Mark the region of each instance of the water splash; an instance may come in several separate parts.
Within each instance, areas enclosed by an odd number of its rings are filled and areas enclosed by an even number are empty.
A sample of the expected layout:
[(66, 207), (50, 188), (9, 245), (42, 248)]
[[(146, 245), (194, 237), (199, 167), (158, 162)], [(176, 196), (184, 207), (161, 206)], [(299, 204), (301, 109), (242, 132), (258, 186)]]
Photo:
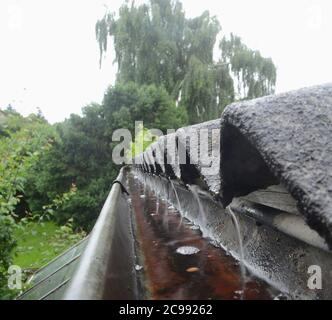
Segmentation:
[(157, 195), (156, 200), (156, 213), (158, 216), (159, 212), (159, 198)]
[(164, 228), (168, 231), (167, 232), (169, 231), (169, 196), (167, 193), (167, 198), (162, 200), (165, 200), (163, 201), (164, 207), (164, 211), (162, 216), (162, 220)]
[(178, 207), (179, 208), (177, 208), (180, 213), (182, 212), (181, 206), (177, 191), (172, 180), (170, 180), (171, 185), (177, 201)]
[(200, 198), (198, 194), (198, 187), (195, 185), (188, 185), (189, 190), (192, 192), (198, 204), (199, 209), (199, 213), (202, 218), (202, 225), (203, 223), (203, 226), (206, 221), (206, 216), (201, 202)]
[(177, 207), (179, 214), (180, 212), (180, 222), (178, 226), (178, 228), (180, 228), (183, 222), (183, 215), (180, 202), (178, 194), (176, 189), (172, 180), (170, 180), (171, 185), (177, 201), (178, 209)]
[(146, 191), (147, 181), (146, 176), (143, 176), (143, 195), (145, 195)]
[(235, 227), (238, 240), (240, 257), (240, 262), (241, 278), (242, 286), (241, 299), (243, 299), (244, 291), (245, 293), (246, 279), (246, 271), (244, 263), (244, 251), (242, 239), (241, 232), (238, 220), (236, 216), (232, 210), (230, 206), (229, 205), (226, 209), (226, 212), (230, 212), (229, 213), (233, 221)]

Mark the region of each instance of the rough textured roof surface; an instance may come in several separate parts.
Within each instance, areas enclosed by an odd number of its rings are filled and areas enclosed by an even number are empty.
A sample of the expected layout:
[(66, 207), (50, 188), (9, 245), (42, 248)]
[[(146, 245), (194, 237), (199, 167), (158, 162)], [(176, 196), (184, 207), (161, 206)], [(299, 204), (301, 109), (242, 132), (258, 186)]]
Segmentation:
[(327, 84), (278, 95), (233, 104), (227, 107), (221, 118), (221, 163), (220, 167), (221, 181), (220, 198), (225, 205), (229, 203), (234, 196), (242, 195), (252, 191), (276, 183), (275, 179), (280, 180), (297, 202), (300, 212), (304, 215), (309, 226), (316, 230), (327, 242), (332, 249), (332, 84)]
[[(186, 183), (192, 183), (197, 184), (198, 177), (201, 177), (208, 190), (214, 195), (219, 193), (220, 187), (220, 177), (219, 173), (220, 161), (220, 150), (219, 146), (220, 134), (220, 119), (216, 119), (177, 130), (176, 135), (178, 143), (179, 159), (187, 160), (186, 165), (180, 164), (181, 174), (181, 179)], [(189, 159), (184, 159), (183, 155), (180, 154), (185, 151)], [(204, 144), (200, 142), (204, 140)]]
[[(173, 144), (167, 145), (164, 157), (149, 157), (149, 149), (143, 154), (144, 158), (156, 163), (144, 163), (137, 166), (148, 173), (165, 176), (171, 179), (176, 178), (184, 184), (198, 184), (212, 195), (216, 200), (220, 200), (224, 206), (228, 206), (234, 197), (243, 196), (257, 190), (281, 183), (293, 197), (297, 203), (299, 211), (305, 218), (308, 225), (320, 234), (332, 249), (332, 84), (327, 84), (290, 92), (232, 104), (227, 107), (219, 119), (180, 129), (175, 134), (176, 139)], [(196, 145), (187, 146), (187, 135), (194, 131), (204, 129), (210, 131), (220, 127), (220, 138), (211, 140), (207, 145), (207, 150), (218, 150), (218, 154), (212, 158), (212, 162), (206, 167), (202, 166), (200, 161), (196, 161), (197, 151), (204, 142), (199, 141)], [(185, 145), (186, 157), (185, 165), (180, 163), (181, 155), (181, 145)], [(159, 159), (173, 159), (175, 154), (176, 161), (170, 164), (158, 165)], [(172, 136), (166, 136), (156, 142), (154, 148), (162, 147), (161, 142)], [(217, 165), (217, 170), (213, 170), (213, 175), (205, 169), (215, 169)], [(168, 166), (172, 170), (165, 170)]]

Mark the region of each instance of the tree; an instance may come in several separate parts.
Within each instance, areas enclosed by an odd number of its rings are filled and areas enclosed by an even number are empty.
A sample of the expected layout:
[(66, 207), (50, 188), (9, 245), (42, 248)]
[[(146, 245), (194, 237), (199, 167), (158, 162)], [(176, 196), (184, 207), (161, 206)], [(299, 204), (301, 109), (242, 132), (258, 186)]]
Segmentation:
[(276, 81), (276, 69), (271, 59), (262, 57), (259, 51), (249, 49), (246, 45), (242, 43), (241, 38), (231, 33), (229, 40), (225, 36), (220, 43), (220, 48), (222, 53), (221, 62), (227, 66), (237, 81), (237, 94), (240, 99), (250, 99), (266, 95), (273, 93)]
[(60, 224), (64, 224), (69, 218), (73, 218), (73, 225), (75, 229), (90, 231), (96, 218), (107, 195), (110, 183), (115, 176), (117, 168), (113, 166), (111, 159), (111, 152), (108, 140), (105, 135), (105, 121), (101, 116), (101, 106), (97, 104), (92, 104), (83, 108), (83, 116), (73, 115), (67, 120), (55, 126), (57, 136), (48, 152), (43, 153), (38, 162), (38, 166), (32, 167), (29, 172), (30, 182), (30, 187), (27, 192), (31, 211), (36, 212), (43, 212), (43, 206), (70, 189), (73, 184), (77, 187), (77, 191), (70, 200), (56, 210), (53, 218)]
[(134, 135), (134, 129), (135, 121), (143, 121), (146, 128), (157, 128), (165, 132), (172, 128), (176, 129), (186, 124), (187, 120), (186, 110), (180, 106), (177, 107), (174, 101), (164, 88), (153, 85), (139, 85), (132, 82), (122, 83), (118, 82), (115, 86), (109, 88), (105, 95), (102, 107), (102, 112), (106, 123), (110, 124), (106, 130), (111, 143), (112, 132), (119, 128), (128, 128)]
[(177, 107), (165, 89), (151, 85), (140, 86), (134, 83), (117, 84), (106, 91), (102, 105), (93, 103), (83, 108), (83, 116), (71, 115), (69, 119), (55, 126), (56, 136), (52, 143), (52, 147), (39, 157), (38, 164), (29, 169), (29, 189), (25, 191), (30, 210), (35, 213), (41, 213), (45, 204), (50, 203), (58, 196), (68, 191), (73, 183), (77, 187), (77, 191), (70, 200), (56, 210), (53, 218), (60, 224), (64, 224), (69, 218), (73, 218), (73, 226), (77, 229), (82, 228), (86, 231), (90, 231), (99, 214), (110, 188), (110, 183), (117, 177), (119, 167), (112, 162), (112, 151), (116, 144), (112, 140), (113, 132), (119, 128), (128, 128), (134, 137), (136, 120), (143, 120), (144, 124), (150, 128), (160, 128), (165, 131), (169, 128), (179, 128), (188, 122), (184, 108)]
[(30, 168), (36, 165), (41, 154), (49, 148), (53, 134), (52, 128), (42, 119), (34, 115), (25, 118), (10, 109), (5, 111), (6, 116), (5, 120), (1, 123), (0, 148), (0, 298), (11, 297), (7, 287), (7, 270), (12, 261), (12, 254), (16, 244), (12, 234), (15, 227), (17, 219), (23, 216), (28, 208), (25, 192), (28, 182), (28, 172)]
[(219, 21), (207, 11), (192, 19), (186, 18), (182, 5), (179, 1), (163, 0), (151, 0), (148, 4), (136, 6), (134, 2), (124, 4), (120, 9), (118, 14), (107, 12), (102, 19), (96, 22), (96, 35), (100, 50), (101, 57), (106, 50), (109, 36), (113, 39), (118, 70), (117, 81), (123, 83), (134, 82), (140, 85), (152, 84), (164, 87), (173, 100), (177, 102), (187, 110), (189, 123), (196, 123), (218, 117), (225, 106), (236, 98), (241, 99), (252, 98), (273, 93), (276, 79), (276, 69), (271, 59), (262, 57), (258, 51), (251, 50), (242, 43), (240, 38), (232, 35), (230, 41), (224, 37), (219, 46), (221, 57), (218, 62), (213, 59), (216, 40), (221, 28)]

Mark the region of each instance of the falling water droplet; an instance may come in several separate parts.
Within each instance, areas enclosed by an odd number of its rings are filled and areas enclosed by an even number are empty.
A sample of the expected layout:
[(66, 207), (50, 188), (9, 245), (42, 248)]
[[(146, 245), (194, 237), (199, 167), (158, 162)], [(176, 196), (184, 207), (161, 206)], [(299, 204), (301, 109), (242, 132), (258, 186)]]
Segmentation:
[(156, 200), (156, 214), (159, 214), (159, 197), (157, 197)]
[(182, 224), (183, 220), (183, 218), (181, 206), (178, 194), (176, 189), (172, 180), (170, 180), (171, 185), (177, 201), (178, 208), (177, 208), (179, 213), (180, 213), (181, 218), (180, 221), (178, 228), (180, 228)]
[(198, 190), (196, 185), (188, 185), (189, 190), (192, 192), (198, 204), (199, 209), (199, 213), (202, 218), (202, 224), (204, 225), (206, 221), (206, 216), (201, 202), (200, 198), (198, 194)]
[(242, 282), (241, 299), (243, 299), (244, 291), (245, 291), (246, 277), (246, 272), (244, 264), (244, 252), (241, 234), (240, 228), (238, 220), (236, 216), (232, 210), (230, 206), (228, 206), (226, 211), (228, 211), (234, 223), (238, 240), (240, 257), (240, 266)]

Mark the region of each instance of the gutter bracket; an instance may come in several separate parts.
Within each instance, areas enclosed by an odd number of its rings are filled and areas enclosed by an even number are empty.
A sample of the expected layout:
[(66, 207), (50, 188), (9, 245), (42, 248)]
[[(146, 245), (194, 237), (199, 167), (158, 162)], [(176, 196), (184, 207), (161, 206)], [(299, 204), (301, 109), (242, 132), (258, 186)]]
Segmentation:
[(117, 180), (116, 180), (112, 182), (111, 186), (112, 186), (117, 183), (119, 184), (121, 188), (121, 192), (126, 194), (126, 195), (130, 196), (130, 195), (124, 186), (121, 181)]

